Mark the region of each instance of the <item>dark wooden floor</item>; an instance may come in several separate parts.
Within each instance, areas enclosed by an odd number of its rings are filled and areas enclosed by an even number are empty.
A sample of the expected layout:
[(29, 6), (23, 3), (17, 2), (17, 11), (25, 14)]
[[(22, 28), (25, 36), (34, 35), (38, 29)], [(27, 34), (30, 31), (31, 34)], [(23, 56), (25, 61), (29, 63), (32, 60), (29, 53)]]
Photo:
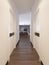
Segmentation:
[(39, 57), (36, 51), (32, 46), (30, 42), (29, 36), (26, 34), (21, 34), (20, 37), (20, 41), (16, 48), (14, 50), (12, 54), (11, 53), (10, 61), (8, 65), (41, 65), (39, 61)]

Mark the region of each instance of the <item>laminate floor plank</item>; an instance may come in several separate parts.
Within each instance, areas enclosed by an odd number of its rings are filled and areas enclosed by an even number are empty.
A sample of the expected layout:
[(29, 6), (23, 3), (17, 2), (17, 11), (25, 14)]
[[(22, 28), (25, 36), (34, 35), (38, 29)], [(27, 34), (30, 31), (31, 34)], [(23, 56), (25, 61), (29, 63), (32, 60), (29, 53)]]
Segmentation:
[(13, 51), (10, 57), (10, 61), (8, 65), (41, 65), (41, 63), (39, 61), (39, 56), (35, 49), (33, 48), (30, 42), (30, 39), (28, 35), (26, 34), (22, 35), (20, 35), (20, 41), (17, 46)]

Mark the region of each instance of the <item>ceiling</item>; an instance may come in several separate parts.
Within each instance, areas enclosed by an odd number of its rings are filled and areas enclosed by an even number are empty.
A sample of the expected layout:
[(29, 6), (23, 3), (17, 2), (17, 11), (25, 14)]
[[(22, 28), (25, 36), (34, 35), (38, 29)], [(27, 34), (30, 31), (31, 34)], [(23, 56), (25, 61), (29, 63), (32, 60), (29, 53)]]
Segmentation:
[(30, 12), (35, 0), (15, 0), (15, 3), (17, 8), (20, 14), (21, 13), (26, 12)]
[(36, 3), (37, 4), (39, 0), (10, 0), (10, 2), (12, 5), (12, 7), (16, 9), (16, 11), (17, 9), (19, 13), (24, 13), (31, 12), (32, 8), (32, 6), (33, 8), (35, 4), (37, 7)]

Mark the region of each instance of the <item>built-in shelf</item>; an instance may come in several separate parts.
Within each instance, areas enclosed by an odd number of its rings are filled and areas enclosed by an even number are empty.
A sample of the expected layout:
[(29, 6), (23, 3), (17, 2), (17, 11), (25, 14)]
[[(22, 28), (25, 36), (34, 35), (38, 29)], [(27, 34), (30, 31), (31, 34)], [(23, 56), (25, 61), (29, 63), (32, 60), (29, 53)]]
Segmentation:
[(35, 31), (35, 35), (39, 37), (40, 37), (40, 33), (36, 32)]
[(12, 37), (14, 34), (14, 32), (8, 34), (10, 35), (8, 36)]

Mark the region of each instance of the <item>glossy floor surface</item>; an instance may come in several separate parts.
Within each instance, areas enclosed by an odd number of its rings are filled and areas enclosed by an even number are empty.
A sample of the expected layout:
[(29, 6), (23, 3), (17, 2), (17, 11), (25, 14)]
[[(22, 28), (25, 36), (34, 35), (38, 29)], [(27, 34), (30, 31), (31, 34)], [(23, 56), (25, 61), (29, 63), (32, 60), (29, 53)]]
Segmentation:
[(11, 55), (9, 64), (7, 65), (41, 65), (41, 63), (39, 61), (39, 56), (35, 49), (33, 47), (31, 43), (30, 42), (29, 35), (27, 34), (21, 34), (20, 36), (20, 40), (18, 44), (17, 45), (17, 46), (14, 50)]

